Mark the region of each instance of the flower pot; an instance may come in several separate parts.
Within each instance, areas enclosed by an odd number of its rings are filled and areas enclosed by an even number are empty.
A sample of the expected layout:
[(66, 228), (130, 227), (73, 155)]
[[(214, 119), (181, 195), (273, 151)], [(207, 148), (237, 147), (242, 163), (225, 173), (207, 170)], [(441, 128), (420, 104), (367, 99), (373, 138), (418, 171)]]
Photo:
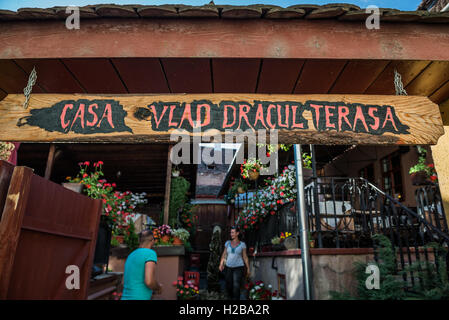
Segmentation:
[(309, 247), (311, 248), (315, 248), (315, 240), (309, 240)]
[(245, 189), (244, 191), (243, 187), (238, 187), (237, 190), (239, 194), (241, 194), (245, 193)]
[(283, 242), (283, 244), (287, 250), (292, 249), (296, 249), (297, 247), (297, 243), (296, 238), (291, 237), (287, 237)]
[(84, 187), (84, 185), (80, 183), (62, 183), (62, 186), (77, 193), (81, 193)]
[(179, 238), (175, 236), (174, 238), (173, 236), (173, 245), (182, 245), (184, 244), (182, 240)]
[(260, 174), (258, 171), (254, 172), (255, 171), (250, 171), (248, 174), (250, 180), (254, 180), (253, 181), (258, 179)]
[(165, 235), (161, 237), (161, 240), (164, 242), (169, 242), (170, 240), (170, 236), (169, 235)]
[(172, 177), (179, 177), (180, 172), (178, 171), (172, 171)]
[(411, 177), (412, 185), (416, 186), (425, 185), (429, 184), (430, 182), (427, 178), (427, 176), (425, 172), (417, 172), (412, 174), (411, 173)]
[(282, 251), (286, 249), (285, 245), (283, 244), (285, 243), (281, 243), (279, 244), (275, 244), (272, 246), (272, 250), (275, 251)]

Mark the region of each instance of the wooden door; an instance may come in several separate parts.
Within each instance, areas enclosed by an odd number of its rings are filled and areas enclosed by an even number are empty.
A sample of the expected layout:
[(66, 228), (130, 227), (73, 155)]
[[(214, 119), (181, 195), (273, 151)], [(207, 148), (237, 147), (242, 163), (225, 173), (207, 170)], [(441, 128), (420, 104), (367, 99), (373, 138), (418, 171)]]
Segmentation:
[[(102, 207), (101, 201), (91, 199), (86, 196), (74, 192), (34, 174), (30, 168), (24, 167), (15, 167), (12, 175), (7, 194), (0, 226), (0, 299), (86, 299)], [(68, 289), (66, 283), (67, 278), (75, 273), (71, 271), (66, 273), (68, 266), (76, 266), (79, 270), (79, 289)]]

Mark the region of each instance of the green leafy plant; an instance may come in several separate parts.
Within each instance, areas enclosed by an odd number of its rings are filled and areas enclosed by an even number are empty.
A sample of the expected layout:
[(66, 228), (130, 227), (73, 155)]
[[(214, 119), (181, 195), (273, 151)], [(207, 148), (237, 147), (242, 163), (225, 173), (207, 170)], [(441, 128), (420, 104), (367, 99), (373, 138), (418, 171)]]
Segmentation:
[(281, 242), (281, 240), (279, 236), (276, 236), (271, 239), (271, 243), (274, 245), (280, 244)]
[(129, 227), (128, 231), (124, 236), (124, 242), (128, 247), (131, 250), (129, 251), (133, 251), (139, 247), (139, 241), (138, 236), (135, 230), (135, 226), (133, 221), (132, 220), (128, 223)]
[(188, 202), (186, 202), (183, 207), (179, 217), (181, 227), (187, 230), (192, 237), (195, 235), (197, 222), (198, 222), (198, 218), (196, 214), (195, 215), (195, 211), (197, 207)]
[(225, 197), (225, 202), (226, 200), (227, 204), (232, 204), (236, 197), (236, 196), (239, 192), (239, 190), (245, 192), (248, 190), (248, 185), (240, 178), (236, 179), (232, 178), (232, 180), (230, 183), (230, 187), (228, 193)]
[(174, 229), (172, 230), (172, 234), (173, 236), (178, 238), (184, 242), (188, 240), (190, 236), (190, 235), (189, 231), (183, 228), (177, 228), (179, 229)]
[(244, 160), (243, 164), (241, 166), (241, 175), (244, 179), (248, 179), (250, 177), (250, 173), (260, 173), (261, 168), (263, 168), (263, 166), (260, 160), (255, 158), (249, 158), (251, 159)]
[(267, 150), (267, 154), (268, 156), (273, 153), (277, 152), (278, 149), (285, 151), (289, 151), (292, 146), (292, 144), (278, 144), (280, 145), (272, 144), (266, 144), (268, 145), (262, 144), (257, 144), (257, 147), (262, 147), (266, 146)]
[(426, 162), (426, 158), (427, 150), (421, 146), (417, 146), (418, 152), (419, 154), (418, 163), (413, 166), (409, 169), (409, 174), (412, 174), (421, 172), (425, 173), (427, 177), (431, 179), (434, 182), (438, 180), (434, 164), (427, 164)]
[[(330, 293), (332, 299), (341, 300), (400, 300), (423, 299), (449, 299), (449, 283), (447, 277), (446, 261), (447, 249), (435, 243), (427, 244), (425, 248), (430, 248), (434, 250), (436, 260), (438, 261), (438, 269), (434, 263), (424, 262), (416, 262), (407, 267), (402, 271), (397, 272), (396, 267), (395, 257), (397, 253), (393, 248), (389, 239), (385, 235), (375, 234), (372, 239), (377, 242), (377, 249), (378, 263), (371, 262), (367, 263), (358, 262), (354, 263), (357, 281), (357, 295), (352, 295), (347, 291), (343, 293), (332, 291)], [(365, 273), (366, 267), (371, 264), (376, 264), (379, 268), (379, 289), (369, 290), (366, 286), (367, 273)], [(404, 287), (403, 275), (412, 273), (418, 278), (415, 282), (415, 285), (405, 290)]]
[(309, 153), (304, 153), (302, 154), (303, 162), (303, 168), (309, 169), (313, 168), (311, 167), (312, 163), (312, 159), (311, 155), (307, 154)]
[(178, 212), (183, 208), (186, 203), (188, 198), (187, 193), (190, 187), (190, 183), (186, 179), (182, 177), (173, 177), (171, 181), (170, 201), (169, 208), (169, 219), (168, 224), (172, 226), (176, 226), (178, 218)]

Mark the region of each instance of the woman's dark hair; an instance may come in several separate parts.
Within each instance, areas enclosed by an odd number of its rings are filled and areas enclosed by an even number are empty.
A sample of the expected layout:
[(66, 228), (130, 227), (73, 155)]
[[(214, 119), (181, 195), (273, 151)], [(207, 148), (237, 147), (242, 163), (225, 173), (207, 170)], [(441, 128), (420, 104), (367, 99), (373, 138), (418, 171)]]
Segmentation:
[(233, 228), (236, 232), (240, 232), (240, 231), (239, 227), (234, 225), (233, 227), (232, 225), (230, 229), (233, 230)]

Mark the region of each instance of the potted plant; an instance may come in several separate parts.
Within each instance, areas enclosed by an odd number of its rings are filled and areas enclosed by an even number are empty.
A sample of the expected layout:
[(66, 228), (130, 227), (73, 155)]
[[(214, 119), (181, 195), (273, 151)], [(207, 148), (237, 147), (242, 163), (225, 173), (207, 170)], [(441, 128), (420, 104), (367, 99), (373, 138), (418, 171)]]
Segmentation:
[(280, 238), (281, 241), (284, 245), (287, 250), (289, 249), (293, 249), (297, 248), (297, 245), (296, 238), (292, 237), (292, 234), (289, 232), (281, 233)]
[(249, 283), (247, 287), (249, 295), (249, 297), (248, 295), (249, 300), (271, 300), (272, 298), (272, 287), (271, 285), (265, 286), (264, 282), (262, 281), (256, 281), (255, 283), (251, 282)]
[(247, 160), (244, 160), (244, 162), (241, 166), (241, 174), (243, 178), (253, 180), (257, 180), (260, 174), (260, 171), (263, 166), (260, 160), (255, 158), (251, 158)]
[(63, 182), (62, 185), (64, 187), (77, 193), (81, 193), (83, 190), (84, 186), (81, 182), (81, 178), (80, 177), (76, 177), (72, 179), (73, 178), (69, 176), (67, 177), (66, 178), (67, 182)]
[(312, 236), (310, 232), (309, 233), (309, 247), (311, 248), (315, 248), (315, 240)]
[(161, 238), (161, 241), (165, 242), (169, 242), (171, 237), (172, 231), (171, 227), (169, 225), (165, 225), (165, 224), (161, 226), (160, 225), (159, 230)]
[(278, 236), (276, 236), (271, 239), (272, 246), (273, 244), (272, 249), (275, 251), (280, 251), (285, 250), (285, 247), (283, 243), (281, 243), (281, 238)]
[(242, 194), (246, 192), (248, 188), (247, 184), (241, 179), (237, 179), (233, 184), (232, 190), (237, 191), (237, 193)]
[(419, 154), (418, 163), (413, 166), (409, 169), (409, 173), (411, 176), (412, 184), (416, 186), (428, 184), (432, 182), (437, 182), (437, 175), (433, 164), (426, 164), (426, 158), (427, 150), (420, 146), (416, 146)]
[(197, 300), (199, 296), (199, 287), (195, 286), (192, 280), (190, 280), (184, 283), (183, 279), (180, 275), (177, 280), (172, 283), (176, 288), (177, 294), (177, 298), (180, 300)]
[(188, 239), (190, 235), (188, 231), (186, 229), (182, 228), (177, 228), (179, 229), (174, 229), (172, 230), (173, 240), (173, 245), (183, 245)]

